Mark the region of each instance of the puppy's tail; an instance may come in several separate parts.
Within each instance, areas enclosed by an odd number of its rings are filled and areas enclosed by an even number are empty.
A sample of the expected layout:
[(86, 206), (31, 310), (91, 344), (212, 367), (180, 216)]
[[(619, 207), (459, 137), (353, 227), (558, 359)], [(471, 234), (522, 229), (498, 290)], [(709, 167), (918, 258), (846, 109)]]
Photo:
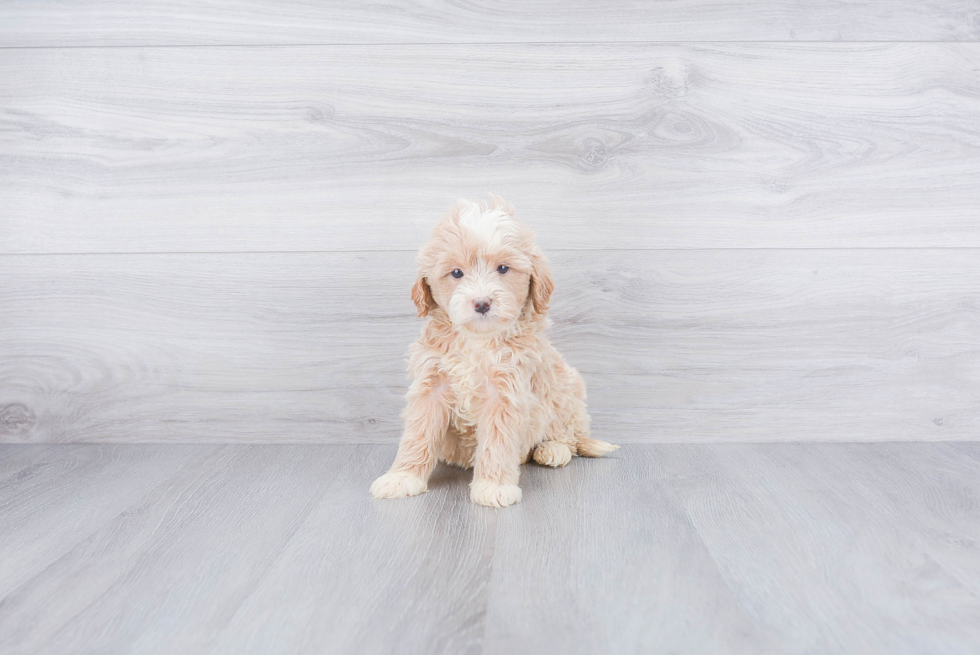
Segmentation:
[(620, 448), (620, 446), (603, 441), (586, 437), (581, 437), (577, 444), (577, 455), (587, 457), (601, 457), (606, 454)]

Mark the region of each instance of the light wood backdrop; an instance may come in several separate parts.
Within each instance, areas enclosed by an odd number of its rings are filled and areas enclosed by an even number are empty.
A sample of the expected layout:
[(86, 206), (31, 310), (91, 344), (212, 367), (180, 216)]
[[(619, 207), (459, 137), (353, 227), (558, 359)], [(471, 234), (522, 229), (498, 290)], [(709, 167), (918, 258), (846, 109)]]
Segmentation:
[(538, 233), (558, 275), (552, 339), (587, 378), (596, 435), (616, 442), (971, 439), (980, 427), (980, 7), (970, 2), (794, 2), (520, 3), (487, 7), (406, 3), (122, 3), (0, 3), (0, 442), (393, 442), (398, 435), (406, 347), (420, 327), (408, 296), (414, 251), (454, 198), (504, 194)]
[(60, 0), (33, 0), (29, 3), (6, 0), (0, 28), (0, 46), (152, 45), (240, 45), (354, 43), (435, 43), (702, 41), (765, 41), (788, 40), (819, 41), (976, 41), (980, 36), (980, 8), (973, 0), (787, 0), (673, 0), (669, 1), (605, 0), (559, 0), (459, 2), (448, 0), (337, 0), (319, 3), (302, 0), (214, 0), (205, 3), (188, 0), (153, 0), (122, 2), (115, 0), (73, 0), (70, 12)]

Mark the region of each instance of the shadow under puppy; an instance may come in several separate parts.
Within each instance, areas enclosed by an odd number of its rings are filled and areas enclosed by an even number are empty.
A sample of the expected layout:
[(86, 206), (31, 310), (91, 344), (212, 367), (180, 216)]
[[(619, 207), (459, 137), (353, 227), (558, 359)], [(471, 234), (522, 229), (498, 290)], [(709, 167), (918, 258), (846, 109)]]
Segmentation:
[(559, 467), (568, 464), (573, 455), (598, 457), (619, 447), (590, 437), (584, 381), (543, 335), (550, 322), (546, 315), (554, 284), (547, 260), (534, 241), (534, 234), (515, 217), (513, 206), (494, 196), (489, 204), (460, 200), (434, 229), (418, 256), (419, 272), (411, 294), (420, 315), (427, 318), (418, 341), (411, 346), (409, 368), (412, 379), (403, 416), (405, 427), (396, 458), (389, 471), (373, 482), (370, 492), (377, 498), (392, 498), (416, 495), (426, 491), (428, 478), (438, 460), (474, 470), (470, 499), (481, 505), (504, 507), (520, 501), (523, 493), (518, 485), (520, 465), (532, 458), (541, 465)]

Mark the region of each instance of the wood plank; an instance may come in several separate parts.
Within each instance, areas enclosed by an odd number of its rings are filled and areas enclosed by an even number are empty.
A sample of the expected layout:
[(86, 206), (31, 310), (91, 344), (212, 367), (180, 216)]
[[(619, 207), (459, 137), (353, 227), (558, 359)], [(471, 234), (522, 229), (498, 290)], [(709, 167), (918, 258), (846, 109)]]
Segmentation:
[[(883, 448), (870, 447), (866, 444), (855, 444), (847, 450), (849, 457), (841, 457), (839, 452), (815, 447), (806, 449), (819, 457), (831, 460), (827, 469), (839, 471), (838, 475), (853, 476), (856, 482), (852, 491), (868, 502), (884, 509), (887, 516), (903, 515), (903, 532), (911, 526), (915, 545), (924, 550), (923, 561), (955, 578), (957, 585), (968, 589), (980, 599), (980, 505), (976, 500), (980, 491), (980, 462), (964, 454), (980, 445), (976, 442), (939, 444), (935, 449), (896, 444)], [(864, 472), (870, 459), (874, 461), (874, 474), (868, 477)], [(924, 468), (930, 472), (928, 478), (920, 475)], [(938, 588), (930, 591), (937, 594), (944, 591)]]
[[(12, 589), (0, 589), (0, 648), (11, 655), (86, 652), (288, 654), (337, 653), (442, 653), (641, 652), (836, 652), (899, 655), (918, 653), (970, 654), (980, 648), (980, 598), (961, 575), (980, 571), (976, 550), (980, 521), (980, 463), (950, 444), (682, 444), (629, 446), (601, 460), (575, 459), (565, 470), (523, 467), (524, 501), (502, 511), (468, 503), (468, 472), (440, 466), (426, 495), (396, 501), (371, 499), (366, 488), (394, 455), (394, 446), (228, 446), (212, 449), (183, 445), (98, 445), (47, 447), (50, 470), (73, 471), (82, 462), (143, 462), (147, 472), (158, 468), (165, 481), (80, 539), (50, 520), (32, 523), (35, 542), (63, 553), (51, 561), (44, 548), (22, 548), (19, 563), (33, 573)], [(46, 515), (51, 493), (73, 496), (80, 516), (99, 512), (107, 497), (124, 498), (132, 491), (132, 470), (103, 465), (97, 496), (84, 475), (22, 480), (3, 491), (21, 498), (19, 512)], [(26, 448), (1, 445), (0, 458), (30, 458)], [(9, 552), (9, 534), (0, 523), (0, 549)]]
[[(708, 447), (674, 445), (652, 447), (653, 453), (725, 579), (766, 629), (786, 644), (779, 652), (970, 653), (980, 644), (980, 629), (974, 619), (980, 612), (980, 598), (930, 555), (948, 537), (923, 528), (922, 521), (953, 527), (945, 514), (935, 520), (925, 518), (923, 504), (954, 503), (978, 519), (977, 503), (963, 505), (948, 488), (937, 486), (934, 454), (941, 444), (727, 444)], [(912, 464), (903, 481), (878, 472), (893, 453), (904, 453)], [(980, 490), (975, 476), (965, 494)], [(887, 499), (897, 493), (912, 505)]]
[[(979, 326), (980, 257), (972, 250), (717, 251), (557, 252), (552, 256), (558, 287), (553, 305), (551, 339), (585, 375), (596, 434), (613, 442), (974, 439), (980, 426)], [(410, 253), (283, 253), (79, 256), (11, 256), (0, 258), (0, 411), (21, 418), (1, 423), (0, 440), (7, 442), (99, 442), (392, 443), (399, 435), (407, 347), (420, 327), (407, 293), (414, 276)]]
[[(310, 447), (264, 447), (212, 448), (205, 454), (199, 446), (166, 447), (173, 454), (195, 455), (192, 465), (172, 476), (168, 484), (137, 500), (129, 496), (127, 510), (73, 547), (16, 591), (5, 595), (0, 609), (0, 645), (5, 653), (75, 652), (81, 643), (86, 649), (119, 652), (158, 652), (162, 649), (196, 652), (231, 620), (239, 603), (250, 594), (325, 492), (332, 488), (338, 470), (347, 459), (345, 453), (333, 451), (334, 457), (314, 457)], [(44, 526), (36, 526), (35, 538), (57, 540), (58, 535), (44, 535)], [(140, 454), (144, 448), (128, 450)]]
[(180, 450), (159, 446), (131, 449), (116, 446), (99, 448), (74, 445), (60, 445), (56, 447), (32, 446), (26, 449), (3, 449), (4, 460), (23, 461), (27, 465), (17, 476), (0, 481), (0, 598), (6, 596), (60, 558), (73, 547), (114, 519), (137, 499), (150, 494), (162, 483), (197, 457), (206, 456), (217, 449), (213, 446), (190, 446)]
[(977, 211), (980, 194), (980, 44), (514, 45), (443, 45), (359, 47), (0, 49), (0, 194), (4, 199), (0, 253), (413, 250), (454, 198), (498, 193), (515, 202), (549, 248), (980, 247)]
[(951, 443), (950, 446), (956, 450), (960, 451), (977, 460), (980, 461), (980, 442), (960, 442), (956, 443)]
[(366, 492), (372, 480), (387, 469), (394, 455), (393, 448), (356, 446), (346, 461), (342, 478), (317, 506), (289, 544), (214, 643), (214, 652), (264, 655), (302, 653), (480, 653), (484, 635), (489, 578), (496, 562), (493, 538), (499, 516), (492, 510), (468, 502), (468, 472), (444, 466), (436, 470), (424, 497), (387, 502), (375, 500)]
[(335, 2), (319, 5), (296, 0), (192, 3), (182, 0), (158, 0), (136, 4), (91, 0), (66, 5), (50, 0), (27, 3), (6, 3), (0, 23), (0, 47), (107, 45), (192, 45), (462, 42), (468, 43), (645, 41), (767, 41), (771, 40), (834, 41), (978, 41), (980, 30), (976, 5), (966, 0), (916, 2), (912, 0), (864, 0), (844, 3), (822, 0), (802, 4), (788, 0), (717, 2), (694, 0), (664, 3), (611, 0), (599, 6), (584, 0), (522, 2), (479, 6), (449, 2)]
[[(481, 639), (485, 599), (480, 591), (491, 569), (493, 523), (482, 508), (470, 505), (459, 471), (438, 470), (424, 503), (377, 503), (366, 492), (372, 478), (386, 468), (392, 455), (388, 448), (360, 447), (263, 446), (226, 448), (173, 477), (172, 484), (145, 498), (0, 602), (0, 646), (11, 655), (98, 649), (126, 652), (232, 652), (236, 653), (389, 652), (392, 643), (424, 644), (430, 652), (465, 653)], [(451, 559), (431, 553), (456, 553)], [(178, 451), (194, 447), (169, 446)]]
[(61, 444), (42, 445), (38, 444), (7, 444), (8, 448), (4, 449), (4, 456), (0, 461), (0, 489), (32, 475), (35, 469), (44, 466), (44, 462), (53, 450), (61, 446)]
[(562, 470), (527, 465), (522, 473), (523, 502), (497, 518), (494, 571), (489, 585), (485, 653), (682, 653), (740, 653), (787, 652), (728, 585), (680, 503), (663, 482), (662, 466), (647, 448), (633, 446), (600, 460), (577, 459)]

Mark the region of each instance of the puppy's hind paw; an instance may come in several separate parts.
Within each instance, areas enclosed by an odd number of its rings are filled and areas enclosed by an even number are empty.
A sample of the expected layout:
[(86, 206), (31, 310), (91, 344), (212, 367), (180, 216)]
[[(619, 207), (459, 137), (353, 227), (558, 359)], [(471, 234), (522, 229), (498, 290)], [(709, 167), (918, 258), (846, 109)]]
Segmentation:
[(572, 453), (570, 448), (565, 444), (553, 441), (547, 441), (537, 446), (534, 451), (533, 456), (534, 461), (540, 465), (554, 467), (562, 467), (568, 464), (572, 458)]
[(474, 481), (471, 485), (471, 502), (490, 507), (505, 507), (520, 502), (522, 498), (522, 491), (520, 487), (516, 485), (503, 485), (482, 481)]
[(398, 498), (419, 495), (427, 490), (426, 482), (421, 477), (408, 472), (389, 472), (376, 479), (370, 487), (370, 493), (376, 498)]

